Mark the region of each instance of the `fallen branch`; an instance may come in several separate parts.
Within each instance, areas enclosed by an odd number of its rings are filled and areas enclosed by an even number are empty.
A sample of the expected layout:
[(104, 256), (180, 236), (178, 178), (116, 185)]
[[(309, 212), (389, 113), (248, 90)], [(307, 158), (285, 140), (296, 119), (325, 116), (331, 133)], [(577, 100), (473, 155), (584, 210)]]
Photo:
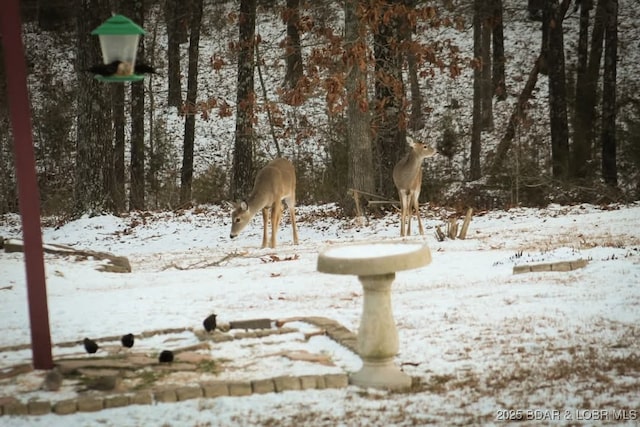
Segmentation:
[(163, 271), (173, 267), (177, 270), (183, 270), (200, 269), (204, 268), (220, 266), (224, 262), (230, 259), (246, 255), (247, 252), (241, 252), (237, 251), (225, 255), (221, 259), (217, 260), (211, 262), (201, 261), (185, 266), (181, 266), (175, 263), (169, 264), (162, 268)]
[[(47, 253), (65, 256), (74, 256), (84, 258), (92, 258), (98, 260), (106, 260), (110, 263), (107, 265), (101, 265), (96, 268), (100, 271), (120, 273), (131, 272), (131, 266), (127, 257), (117, 256), (109, 253), (86, 250), (79, 250), (66, 245), (52, 244), (43, 244), (43, 251)], [(24, 245), (22, 241), (18, 239), (5, 239), (3, 246), (6, 253), (24, 252)]]

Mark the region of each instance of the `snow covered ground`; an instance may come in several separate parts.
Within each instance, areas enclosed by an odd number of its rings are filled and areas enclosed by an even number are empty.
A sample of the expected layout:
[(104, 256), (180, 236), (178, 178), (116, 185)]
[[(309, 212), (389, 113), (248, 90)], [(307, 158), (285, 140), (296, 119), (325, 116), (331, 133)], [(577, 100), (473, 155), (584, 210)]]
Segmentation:
[[(429, 244), (433, 263), (421, 269), (399, 272), (393, 285), (393, 306), (401, 348), (396, 360), (418, 382), (413, 392), (405, 393), (360, 389), (317, 390), (191, 400), (179, 403), (131, 406), (92, 413), (0, 418), (2, 426), (76, 426), (396, 425), (503, 425), (517, 411), (539, 418), (577, 425), (638, 423), (640, 411), (640, 203), (599, 207), (585, 205), (484, 212), (473, 217), (467, 240), (437, 240), (433, 231), (447, 213), (424, 210), (426, 234), (405, 239)], [(258, 217), (234, 241), (229, 239), (230, 220), (227, 208), (204, 206), (185, 211), (92, 217), (43, 228), (44, 241), (129, 257), (133, 271), (127, 274), (97, 272), (96, 261), (76, 261), (55, 255), (45, 255), (52, 343), (168, 328), (201, 328), (203, 318), (216, 311), (221, 322), (263, 317), (275, 319), (297, 316), (327, 316), (356, 332), (362, 307), (362, 288), (355, 277), (324, 274), (315, 269), (321, 248), (353, 242), (399, 241), (398, 214), (388, 215), (361, 226), (337, 216), (334, 205), (298, 207), (300, 245), (292, 246), (289, 221), (280, 228), (278, 249), (260, 249), (262, 225)], [(310, 350), (330, 355), (335, 367), (299, 361), (294, 368), (285, 357), (263, 357), (270, 349), (258, 344), (251, 350), (232, 342), (216, 347), (213, 357), (231, 359), (237, 367), (221, 377), (266, 378), (291, 370), (304, 373), (351, 372), (360, 368), (359, 358), (326, 337), (313, 337), (306, 345)], [(30, 343), (23, 254), (0, 252), (0, 348)], [(571, 271), (512, 274), (516, 264), (588, 259), (587, 267)], [(1, 382), (0, 397), (16, 393), (25, 398), (55, 399), (55, 392), (21, 391), (19, 385)], [(0, 217), (0, 237), (21, 238), (18, 216)], [(30, 361), (30, 351), (0, 353), (0, 368)], [(281, 347), (296, 348), (300, 333), (278, 337)], [(83, 350), (54, 348), (54, 357)], [(34, 381), (42, 379), (44, 372), (33, 372)], [(161, 345), (150, 339), (144, 345)]]

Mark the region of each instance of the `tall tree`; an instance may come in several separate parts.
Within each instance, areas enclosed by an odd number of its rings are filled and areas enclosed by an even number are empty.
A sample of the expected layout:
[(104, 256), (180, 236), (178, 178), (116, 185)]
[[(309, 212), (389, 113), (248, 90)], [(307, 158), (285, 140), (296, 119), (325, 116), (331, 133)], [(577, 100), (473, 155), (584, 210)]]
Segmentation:
[(367, 85), (367, 60), (366, 27), (362, 20), (363, 5), (361, 0), (346, 0), (344, 4), (345, 12), (345, 49), (347, 64), (346, 88), (348, 101), (347, 108), (348, 175), (348, 187), (370, 193), (375, 191), (370, 125), (369, 107)]
[(109, 86), (96, 80), (86, 71), (90, 66), (103, 62), (98, 41), (89, 35), (92, 30), (101, 24), (104, 17), (108, 16), (109, 5), (107, 0), (77, 0), (77, 41), (76, 68), (78, 73), (77, 126), (76, 137), (77, 143), (75, 187), (74, 192), (74, 211), (76, 215), (88, 212), (100, 212), (105, 209), (106, 185), (111, 174), (111, 118)]
[(15, 173), (13, 149), (9, 131), (10, 127), (8, 102), (7, 93), (7, 78), (5, 70), (3, 44), (4, 43), (0, 43), (0, 214), (18, 211), (17, 194), (17, 189)]
[(391, 176), (394, 166), (403, 155), (406, 150), (406, 140), (405, 93), (402, 75), (402, 58), (398, 42), (401, 38), (400, 29), (400, 18), (405, 9), (397, 7), (403, 2), (400, 0), (384, 0), (379, 3), (377, 14), (379, 18), (374, 27), (375, 85), (376, 115), (376, 144), (379, 155), (378, 193), (386, 197), (392, 197), (396, 192)]
[(482, 129), (489, 131), (493, 129), (493, 97), (492, 66), (491, 43), (492, 29), (491, 2), (488, 3), (483, 1), (480, 8), (481, 20), (481, 81), (482, 91), (481, 89), (482, 109), (481, 113), (482, 119)]
[(294, 88), (297, 84), (299, 80), (303, 75), (303, 65), (302, 52), (300, 38), (300, 15), (299, 11), (300, 5), (300, 0), (287, 0), (285, 9), (283, 13), (283, 17), (286, 24), (286, 28), (287, 36), (285, 42), (285, 59), (286, 65), (285, 86), (289, 88)]
[(575, 110), (575, 119), (573, 133), (573, 140), (571, 157), (570, 161), (571, 175), (577, 178), (584, 178), (589, 172), (587, 164), (591, 156), (590, 143), (587, 138), (588, 132), (587, 128), (593, 126), (591, 123), (584, 123), (588, 112), (585, 111), (586, 102), (582, 99), (588, 90), (587, 79), (587, 72), (589, 49), (588, 43), (589, 35), (590, 10), (593, 8), (593, 0), (582, 0), (579, 5), (580, 9), (578, 46), (577, 56), (576, 83), (574, 100)]
[(493, 4), (492, 13), (492, 18), (493, 64), (492, 68), (493, 74), (492, 78), (493, 88), (493, 94), (500, 100), (505, 100), (507, 97), (506, 89), (505, 70), (504, 38), (503, 9), (502, 0), (492, 0)]
[(73, 3), (66, 0), (38, 0), (36, 9), (37, 13), (38, 24), (42, 30), (49, 31), (53, 31), (68, 28), (69, 25), (73, 25)]
[(124, 212), (126, 208), (125, 179), (125, 113), (124, 109), (125, 99), (125, 92), (123, 84), (115, 84), (111, 86), (111, 97), (113, 116), (113, 132), (114, 138), (113, 161), (113, 171), (111, 183), (111, 198), (114, 212)]
[(581, 107), (575, 112), (578, 119), (577, 126), (580, 125), (585, 132), (584, 138), (590, 158), (595, 141), (596, 129), (596, 122), (597, 90), (602, 59), (604, 34), (605, 30), (606, 12), (606, 4), (607, 0), (598, 0), (596, 7), (589, 51), (586, 73), (584, 80), (584, 89), (576, 99), (576, 103)]
[(471, 180), (478, 180), (481, 176), (481, 165), (480, 161), (481, 145), (482, 115), (482, 88), (483, 90), (481, 71), (482, 45), (482, 0), (474, 0), (473, 27), (473, 48), (474, 52), (473, 71), (473, 103), (472, 126), (472, 132), (470, 152), (470, 174), (469, 176)]
[[(473, 24), (474, 64), (472, 134), (470, 152), (470, 170), (469, 179), (474, 180), (481, 178), (481, 164), (480, 160), (481, 146), (481, 131), (493, 129), (493, 97), (500, 82), (496, 82), (496, 78), (504, 80), (504, 76), (492, 74), (492, 59), (504, 65), (503, 56), (497, 58), (491, 54), (492, 40), (496, 24), (496, 0), (487, 1), (479, 0), (473, 0)], [(504, 74), (504, 68), (500, 71)]]
[(186, 2), (182, 3), (175, 0), (165, 0), (165, 18), (167, 30), (168, 89), (167, 102), (169, 106), (180, 107), (182, 103), (180, 57), (180, 43), (183, 37), (183, 21), (182, 16), (184, 12)]
[(602, 150), (602, 175), (605, 183), (611, 186), (617, 186), (616, 141), (616, 106), (617, 48), (618, 0), (607, 0), (606, 12), (604, 65), (603, 82), (602, 117), (602, 132), (601, 136)]
[[(188, 76), (187, 99), (186, 98), (187, 105), (195, 105), (197, 96), (197, 86), (200, 32), (203, 12), (203, 0), (192, 0), (190, 32)], [(183, 149), (183, 160), (181, 174), (181, 182), (180, 203), (183, 204), (190, 202), (191, 198), (191, 191), (193, 176), (193, 166), (196, 111), (190, 111), (186, 114), (185, 121), (185, 125)]]
[(547, 54), (549, 77), (549, 106), (551, 137), (552, 173), (554, 177), (560, 179), (567, 178), (569, 170), (569, 157), (567, 101), (563, 29), (563, 19), (565, 14), (557, 0), (547, 0), (546, 6), (543, 12), (543, 18), (546, 23), (548, 45)]
[(231, 181), (231, 196), (235, 199), (245, 196), (251, 190), (253, 173), (253, 145), (254, 135), (253, 126), (255, 102), (254, 84), (256, 0), (240, 0), (240, 12), (238, 17), (239, 37), (236, 113), (236, 122), (232, 180)]
[[(126, 180), (125, 153), (126, 146), (125, 135), (125, 127), (126, 123), (125, 110), (125, 84), (115, 84), (109, 85), (111, 90), (112, 121), (113, 123), (113, 151), (112, 155), (113, 169), (110, 181), (110, 202), (115, 213), (120, 213), (126, 211), (126, 192), (125, 188)], [(113, 7), (124, 10), (128, 15), (131, 11), (128, 7), (127, 0), (114, 0), (109, 4)]]
[[(145, 102), (144, 98), (145, 92), (144, 81), (131, 82), (131, 137), (130, 160), (130, 183), (129, 206), (129, 210), (141, 210), (145, 209), (145, 148), (144, 144), (145, 136), (145, 128), (144, 124), (145, 112)], [(142, 27), (144, 26), (144, 0), (136, 0), (131, 3), (132, 11), (132, 20)], [(144, 62), (144, 38), (141, 38), (138, 49), (136, 61)]]
[[(406, 46), (404, 50), (407, 63), (409, 84), (411, 99), (411, 114), (408, 125), (409, 129), (414, 132), (424, 128), (425, 122), (423, 111), (423, 103), (418, 74), (418, 59), (416, 54), (418, 47), (413, 41), (413, 34), (415, 31), (415, 24), (410, 14), (402, 14), (400, 22), (400, 32), (402, 39), (403, 45)], [(415, 7), (415, 0), (404, 0), (406, 7)]]

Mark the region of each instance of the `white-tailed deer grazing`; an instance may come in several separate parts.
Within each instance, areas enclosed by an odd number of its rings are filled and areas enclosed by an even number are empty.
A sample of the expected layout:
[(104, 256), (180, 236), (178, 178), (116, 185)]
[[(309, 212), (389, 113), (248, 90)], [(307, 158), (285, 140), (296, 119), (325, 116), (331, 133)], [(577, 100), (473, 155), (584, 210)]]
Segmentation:
[(411, 235), (411, 218), (414, 210), (418, 221), (420, 235), (424, 234), (419, 211), (419, 197), (421, 189), (422, 177), (422, 162), (425, 158), (434, 156), (437, 152), (434, 148), (424, 143), (416, 141), (412, 138), (407, 136), (407, 141), (410, 146), (410, 150), (395, 166), (393, 172), (393, 181), (398, 191), (401, 205), (401, 236)]
[[(234, 238), (242, 231), (258, 211), (262, 210), (263, 218), (263, 234), (262, 247), (276, 248), (276, 238), (280, 220), (282, 216), (282, 203), (283, 199), (289, 210), (293, 233), (293, 243), (298, 245), (298, 235), (295, 217), (295, 202), (296, 180), (294, 165), (288, 160), (283, 158), (276, 158), (269, 163), (257, 173), (252, 191), (247, 199), (236, 203), (231, 203), (234, 209), (232, 213), (232, 223), (230, 237)], [(271, 213), (271, 239), (268, 241), (268, 211), (270, 207)]]

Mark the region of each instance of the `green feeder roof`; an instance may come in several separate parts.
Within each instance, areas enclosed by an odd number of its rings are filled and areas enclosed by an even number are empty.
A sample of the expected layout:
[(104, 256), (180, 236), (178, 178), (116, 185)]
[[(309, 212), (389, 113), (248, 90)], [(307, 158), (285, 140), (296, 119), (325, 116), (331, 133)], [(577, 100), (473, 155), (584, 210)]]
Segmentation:
[(117, 14), (119, 15), (114, 15), (91, 32), (92, 35), (131, 35), (140, 34), (144, 35), (146, 33), (144, 29), (125, 16)]

